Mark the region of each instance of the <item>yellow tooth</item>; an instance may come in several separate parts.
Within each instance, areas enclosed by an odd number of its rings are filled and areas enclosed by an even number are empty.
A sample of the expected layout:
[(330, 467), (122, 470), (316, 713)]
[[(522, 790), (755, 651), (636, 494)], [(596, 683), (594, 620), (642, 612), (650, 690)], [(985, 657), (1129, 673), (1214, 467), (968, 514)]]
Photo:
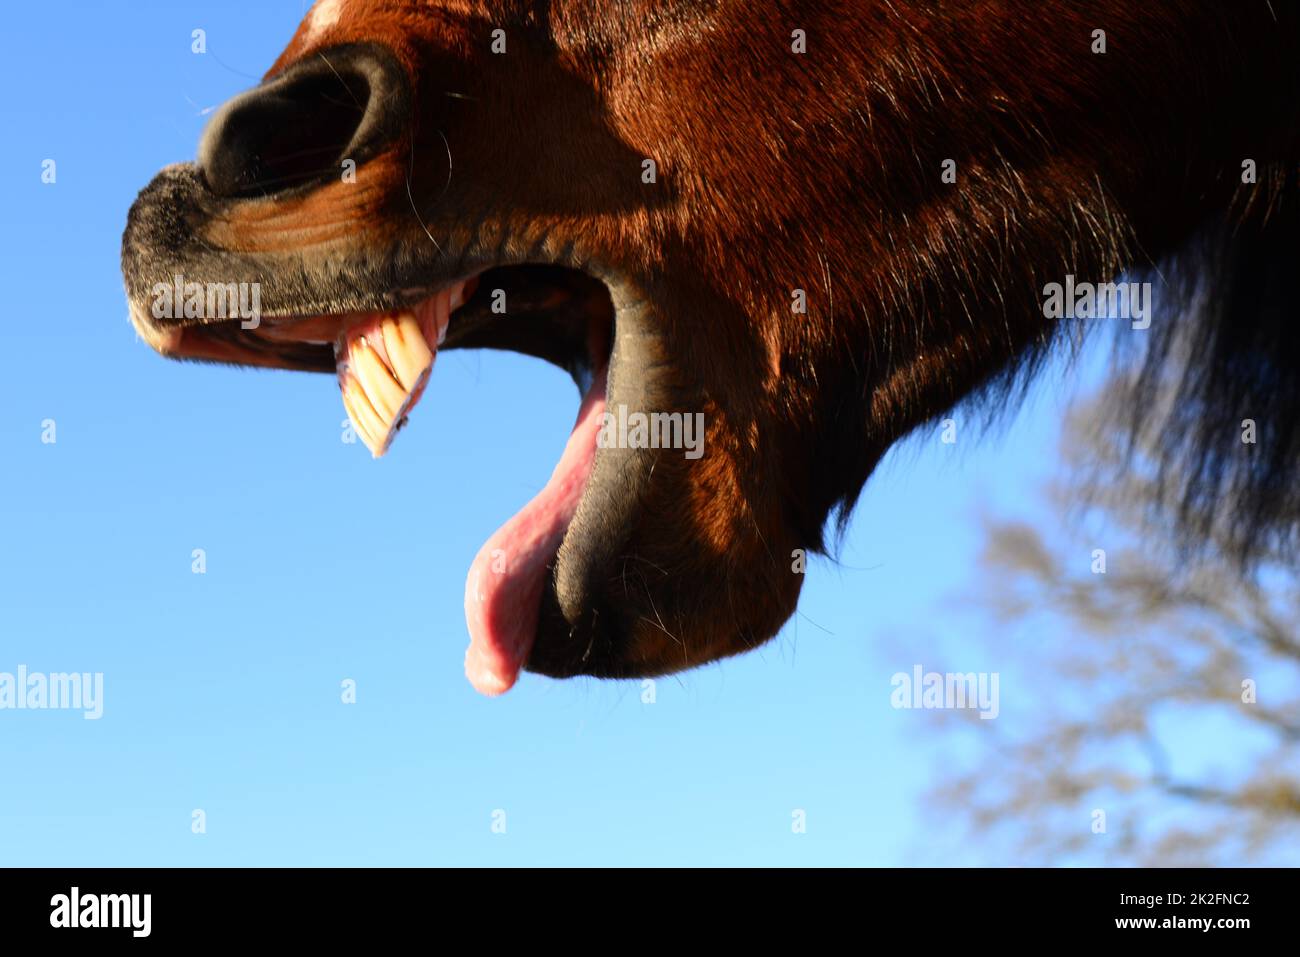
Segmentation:
[(414, 390), (433, 362), (434, 356), (425, 339), (413, 314), (405, 311), (393, 319), (385, 319), (381, 327), (386, 351), (398, 379), (408, 394)]
[(376, 414), (370, 406), (358, 384), (349, 386), (343, 393), (345, 408), (358, 434), (375, 457), (383, 454), (385, 434)]
[(406, 391), (394, 378), (369, 342), (364, 337), (351, 345), (349, 357), (352, 369), (364, 390), (371, 405), (385, 424), (385, 433), (392, 427), (407, 398)]
[(341, 394), (346, 412), (355, 432), (360, 436), (364, 444), (373, 452), (376, 444), (374, 439), (367, 430), (350, 397), (347, 389), (342, 389)]
[(384, 424), (381, 417), (373, 408), (362, 385), (350, 372), (341, 391), (345, 408), (358, 433), (374, 457), (381, 457), (386, 450), (388, 443), (390, 428)]

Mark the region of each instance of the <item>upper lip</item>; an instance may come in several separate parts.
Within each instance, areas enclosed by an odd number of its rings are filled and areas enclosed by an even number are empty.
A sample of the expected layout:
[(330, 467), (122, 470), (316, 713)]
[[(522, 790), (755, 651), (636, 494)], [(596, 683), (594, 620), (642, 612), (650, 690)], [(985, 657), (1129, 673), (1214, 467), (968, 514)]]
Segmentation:
[[(320, 372), (334, 372), (333, 349), (327, 344), (267, 339), (236, 319), (155, 317), (149, 308), (152, 290), (160, 283), (170, 286), (179, 277), (183, 282), (258, 283), (261, 297), (260, 321), (284, 322), (320, 316), (337, 316), (412, 307), (438, 288), (494, 269), (493, 282), (480, 284), (479, 293), (457, 311), (442, 348), (502, 348), (534, 355), (564, 368), (582, 388), (592, 373), (584, 322), (576, 313), (601, 294), (612, 275), (590, 260), (574, 258), (552, 262), (502, 256), (499, 249), (452, 250), (420, 245), (403, 265), (369, 258), (366, 249), (330, 257), (313, 276), (301, 253), (253, 255), (215, 250), (200, 231), (203, 220), (225, 214), (204, 188), (200, 171), (192, 164), (181, 164), (164, 169), (133, 203), (123, 241), (123, 266), (132, 323), (148, 344), (166, 356)], [(486, 294), (500, 288), (510, 306), (504, 314), (493, 314)], [(546, 282), (535, 281), (547, 269)]]

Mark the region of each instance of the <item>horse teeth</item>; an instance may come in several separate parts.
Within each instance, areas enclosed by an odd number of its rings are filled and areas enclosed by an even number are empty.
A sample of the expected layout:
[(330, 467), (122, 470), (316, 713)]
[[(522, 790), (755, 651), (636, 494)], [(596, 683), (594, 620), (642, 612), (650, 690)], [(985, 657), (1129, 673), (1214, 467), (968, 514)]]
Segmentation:
[(468, 281), (454, 283), (433, 294), (413, 309), (353, 317), (335, 342), (335, 355), (343, 403), (356, 432), (376, 458), (383, 455), (423, 392), (438, 350), (446, 335), (452, 312), (464, 303)]
[(429, 345), (426, 333), (439, 312), (435, 302), (425, 324), (411, 311), (384, 314), (363, 319), (350, 325), (334, 344), (341, 392), (345, 408), (357, 433), (376, 459), (385, 453), (409, 412), (420, 399), (437, 351)]
[(366, 337), (362, 336), (351, 343), (349, 350), (349, 361), (372, 406), (385, 422), (391, 426), (396, 420), (406, 400), (408, 392), (381, 359)]
[(341, 393), (345, 409), (357, 433), (375, 458), (383, 455), (391, 438), (391, 429), (387, 427), (368, 399), (364, 389), (354, 375), (345, 372), (342, 377)]
[(384, 319), (381, 328), (386, 353), (397, 379), (403, 388), (409, 393), (415, 390), (421, 378), (432, 366), (434, 354), (428, 345), (414, 315), (408, 311), (394, 317)]

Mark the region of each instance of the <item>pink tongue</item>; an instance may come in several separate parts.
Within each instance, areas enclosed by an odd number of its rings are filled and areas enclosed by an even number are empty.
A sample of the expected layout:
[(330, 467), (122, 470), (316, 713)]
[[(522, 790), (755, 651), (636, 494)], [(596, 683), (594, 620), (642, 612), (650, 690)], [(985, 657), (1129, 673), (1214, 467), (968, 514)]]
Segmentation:
[(472, 564), (466, 580), (465, 611), (471, 638), (465, 661), (466, 675), (477, 691), (486, 695), (499, 695), (513, 686), (528, 656), (534, 641), (548, 566), (555, 555), (576, 510), (595, 457), (597, 437), (605, 404), (606, 370), (601, 369), (585, 397), (561, 459), (543, 490), (485, 542)]

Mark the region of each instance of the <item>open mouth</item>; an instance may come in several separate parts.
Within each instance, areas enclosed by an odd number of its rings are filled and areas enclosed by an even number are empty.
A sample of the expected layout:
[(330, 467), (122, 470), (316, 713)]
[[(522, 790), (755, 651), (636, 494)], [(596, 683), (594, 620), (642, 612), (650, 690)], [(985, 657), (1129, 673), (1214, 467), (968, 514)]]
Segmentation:
[(593, 472), (613, 349), (614, 309), (604, 284), (573, 268), (533, 264), (490, 268), (428, 290), (406, 289), (396, 296), (410, 303), (390, 309), (324, 315), (263, 317), (254, 325), (246, 320), (230, 319), (150, 329), (149, 336), (176, 357), (336, 371), (343, 403), (356, 432), (377, 459), (384, 454), (417, 408), (439, 351), (461, 348), (505, 349), (545, 358), (570, 373), (582, 394), (578, 416), (562, 454), (546, 486), (484, 543), (470, 566), (465, 589), (465, 612), (471, 640), (465, 662), (467, 676), (478, 691), (491, 696), (509, 690), (528, 661), (537, 633), (543, 597), (551, 583), (558, 554)]
[[(513, 686), (522, 668), (550, 676), (630, 677), (681, 669), (697, 661), (664, 618), (678, 598), (663, 570), (687, 554), (691, 541), (682, 534), (647, 543), (647, 528), (661, 526), (669, 489), (686, 487), (686, 467), (633, 442), (599, 443), (606, 410), (670, 413), (698, 400), (684, 379), (663, 315), (667, 286), (654, 263), (628, 253), (609, 230), (600, 177), (623, 166), (596, 163), (590, 176), (538, 174), (552, 168), (500, 147), (495, 128), (480, 130), (484, 99), (451, 100), (411, 82), (412, 73), (381, 43), (338, 44), (299, 60), (227, 103), (208, 124), (195, 162), (166, 166), (140, 193), (127, 216), (121, 262), (133, 325), (150, 347), (171, 358), (333, 374), (357, 434), (378, 457), (420, 416), (419, 403), (438, 353), (449, 349), (502, 349), (542, 358), (569, 372), (582, 396), (577, 422), (544, 489), (488, 538), (468, 570), (465, 605), (470, 637), (466, 671), (478, 690), (495, 695)], [(213, 292), (226, 296), (258, 298), (252, 315), (213, 306)], [(622, 143), (595, 119), (591, 135), (621, 156)], [(665, 200), (656, 192), (618, 203), (642, 210)], [(545, 126), (539, 145), (557, 135)]]

